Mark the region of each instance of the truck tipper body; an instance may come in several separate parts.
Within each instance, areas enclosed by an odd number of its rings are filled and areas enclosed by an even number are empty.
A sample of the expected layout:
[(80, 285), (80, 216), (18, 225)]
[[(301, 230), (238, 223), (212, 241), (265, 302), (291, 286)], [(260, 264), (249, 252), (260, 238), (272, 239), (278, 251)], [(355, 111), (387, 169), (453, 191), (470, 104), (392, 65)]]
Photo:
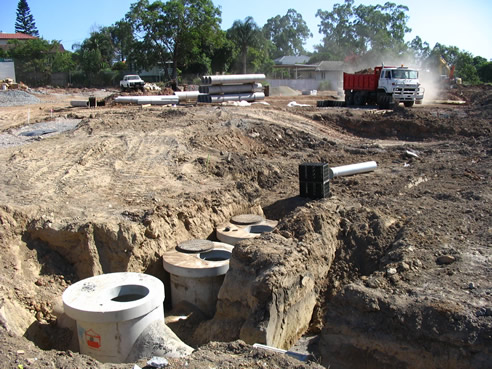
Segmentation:
[(410, 69), (406, 67), (393, 67), (379, 66), (374, 68), (374, 73), (358, 74), (344, 73), (343, 78), (343, 87), (345, 94), (345, 101), (347, 106), (355, 105), (362, 106), (368, 104), (375, 104), (384, 109), (390, 108), (393, 104), (403, 102), (406, 107), (411, 107), (415, 103), (419, 104), (423, 102), (424, 92), (418, 79), (418, 71), (414, 69)]

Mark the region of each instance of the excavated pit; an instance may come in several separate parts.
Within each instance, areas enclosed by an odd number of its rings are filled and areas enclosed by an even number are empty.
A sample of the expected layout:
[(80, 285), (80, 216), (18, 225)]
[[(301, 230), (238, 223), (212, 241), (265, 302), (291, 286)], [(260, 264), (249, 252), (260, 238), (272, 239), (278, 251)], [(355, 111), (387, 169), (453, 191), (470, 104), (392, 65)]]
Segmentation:
[[(408, 112), (393, 111), (390, 120), (366, 111), (343, 109), (324, 111), (280, 108), (275, 99), (273, 108), (189, 107), (172, 110), (105, 107), (97, 110), (78, 110), (76, 118), (83, 120), (75, 130), (19, 147), (1, 148), (0, 238), (1, 256), (0, 356), (7, 365), (29, 364), (27, 359), (38, 357), (40, 363), (105, 368), (75, 353), (64, 354), (71, 346), (72, 331), (60, 324), (56, 300), (68, 286), (83, 278), (103, 273), (126, 271), (150, 273), (169, 284), (160, 255), (187, 239), (213, 239), (215, 227), (238, 214), (255, 213), (280, 222), (274, 230), (256, 239), (242, 241), (234, 248), (212, 320), (185, 304), (166, 311), (167, 323), (185, 343), (201, 348), (190, 360), (205, 362), (203, 350), (243, 350), (243, 344), (206, 344), (213, 341), (261, 343), (287, 349), (298, 344), (302, 335), (316, 336), (309, 349), (326, 368), (366, 367), (471, 368), (486, 368), (490, 360), (492, 318), (490, 252), (490, 109), (479, 104), (449, 108), (424, 106)], [(331, 198), (313, 201), (298, 197), (297, 167), (300, 162), (325, 162), (334, 166), (376, 160), (377, 172), (335, 179), (331, 184)], [(452, 111), (443, 118), (442, 109)]]

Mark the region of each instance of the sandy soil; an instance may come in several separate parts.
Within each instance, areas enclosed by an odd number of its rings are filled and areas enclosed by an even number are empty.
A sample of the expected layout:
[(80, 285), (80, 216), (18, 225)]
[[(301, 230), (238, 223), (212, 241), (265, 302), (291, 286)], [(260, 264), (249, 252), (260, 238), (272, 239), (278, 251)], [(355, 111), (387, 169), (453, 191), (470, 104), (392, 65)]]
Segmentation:
[[(370, 295), (379, 302), (380, 312), (394, 321), (431, 305), (448, 318), (447, 324), (463, 323), (460, 332), (476, 339), (465, 344), (467, 353), (456, 359), (456, 368), (486, 367), (491, 361), (492, 326), (491, 217), (491, 148), (492, 88), (485, 86), (462, 88), (449, 94), (467, 101), (465, 105), (431, 104), (385, 111), (375, 109), (315, 108), (320, 96), (268, 97), (269, 105), (255, 104), (249, 107), (209, 105), (145, 108), (110, 104), (95, 109), (71, 108), (68, 101), (86, 97), (96, 91), (45, 90), (40, 105), (0, 108), (0, 133), (10, 133), (26, 125), (28, 108), (30, 124), (60, 119), (80, 119), (79, 125), (70, 131), (33, 137), (19, 145), (0, 147), (0, 276), (2, 295), (0, 302), (0, 359), (5, 367), (46, 368), (132, 368), (133, 364), (102, 364), (68, 349), (71, 332), (56, 326), (56, 302), (67, 285), (94, 274), (119, 271), (140, 271), (162, 276), (159, 255), (186, 239), (213, 237), (214, 227), (235, 213), (259, 206), (268, 218), (280, 220), (279, 236), (298, 239), (303, 220), (289, 222), (294, 210), (319, 211), (336, 202), (342, 245), (338, 250), (329, 276), (319, 287), (318, 303), (311, 324), (311, 332), (318, 335), (325, 328), (356, 327), (358, 310), (349, 304), (355, 293)], [(248, 368), (319, 367), (316, 363), (304, 364), (282, 355), (261, 352), (239, 341), (206, 345), (185, 360), (173, 360), (169, 368), (196, 367)], [(313, 202), (299, 200), (298, 165), (304, 162), (325, 162), (333, 166), (373, 160), (379, 164), (375, 173), (335, 179), (331, 184), (331, 197)], [(322, 346), (316, 350), (324, 367), (357, 367), (361, 362), (345, 360)], [(447, 331), (441, 320), (410, 337), (410, 342), (421, 348), (420, 337)], [(289, 101), (313, 105), (309, 107), (287, 108)], [(384, 323), (383, 332), (398, 332), (394, 324)], [(382, 219), (389, 220), (391, 226), (381, 232)], [(98, 91), (101, 98), (112, 92)], [(352, 308), (351, 320), (344, 316)], [(330, 343), (329, 333), (321, 338)]]

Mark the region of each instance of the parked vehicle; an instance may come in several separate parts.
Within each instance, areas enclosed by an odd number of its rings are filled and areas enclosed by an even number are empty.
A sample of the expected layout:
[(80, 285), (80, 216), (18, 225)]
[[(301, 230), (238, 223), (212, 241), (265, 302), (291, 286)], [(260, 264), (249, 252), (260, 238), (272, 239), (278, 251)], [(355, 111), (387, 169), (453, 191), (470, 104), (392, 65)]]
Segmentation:
[(139, 75), (125, 75), (121, 81), (120, 82), (120, 86), (123, 91), (132, 90), (137, 90), (139, 89), (143, 91), (144, 90), (145, 82), (141, 79)]
[(374, 68), (374, 73), (352, 74), (344, 73), (343, 83), (345, 95), (345, 101), (347, 106), (355, 105), (362, 106), (368, 104), (374, 104), (383, 109), (387, 109), (396, 104), (403, 102), (406, 107), (412, 107), (414, 103), (421, 104), (424, 96), (424, 90), (421, 86), (418, 79), (419, 73), (417, 70), (406, 67), (393, 67), (379, 66)]

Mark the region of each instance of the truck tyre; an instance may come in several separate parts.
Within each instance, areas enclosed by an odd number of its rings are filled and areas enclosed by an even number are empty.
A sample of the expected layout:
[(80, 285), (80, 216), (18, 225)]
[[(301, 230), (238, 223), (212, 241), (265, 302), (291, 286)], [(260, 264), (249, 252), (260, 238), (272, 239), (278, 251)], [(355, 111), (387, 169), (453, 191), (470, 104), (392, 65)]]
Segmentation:
[(414, 105), (414, 101), (405, 101), (404, 104), (405, 107), (409, 108), (413, 106)]
[(391, 98), (390, 96), (385, 94), (386, 93), (379, 93), (377, 97), (377, 104), (380, 109), (389, 109), (390, 107), (390, 102)]
[(350, 91), (346, 91), (345, 94), (345, 100), (346, 106), (350, 106), (354, 105), (354, 96), (352, 92)]
[(358, 92), (354, 92), (354, 103), (356, 106), (360, 106), (365, 105), (365, 98), (364, 94), (360, 91), (356, 91)]

